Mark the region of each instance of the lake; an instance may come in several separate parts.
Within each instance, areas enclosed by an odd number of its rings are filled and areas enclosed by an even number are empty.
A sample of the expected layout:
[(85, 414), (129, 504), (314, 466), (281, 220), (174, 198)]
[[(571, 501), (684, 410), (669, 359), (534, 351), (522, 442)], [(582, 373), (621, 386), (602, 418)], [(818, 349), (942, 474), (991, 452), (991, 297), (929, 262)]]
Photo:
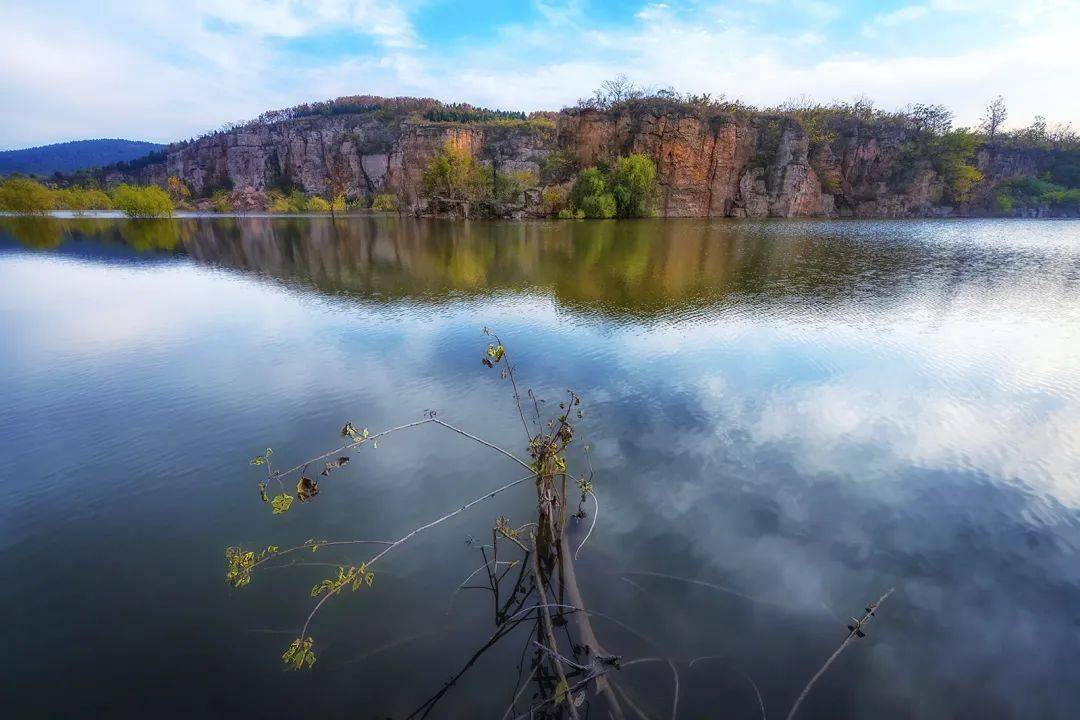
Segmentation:
[[(372, 554), (362, 546), (329, 547), (262, 574), (239, 591), (224, 582), (226, 547), (292, 546), (312, 539), (394, 539), (521, 475), (504, 457), (430, 424), (389, 436), (322, 481), (320, 495), (277, 516), (260, 500), (253, 457), (271, 446), (279, 468), (337, 447), (345, 420), (373, 432), (422, 418), (427, 411), (525, 456), (524, 432), (507, 381), (481, 364), (492, 327), (512, 354), (520, 384), (553, 407), (570, 387), (583, 398), (571, 465), (581, 470), (587, 442), (600, 513), (575, 568), (603, 645), (624, 658), (669, 657), (679, 675), (679, 718), (759, 718), (784, 717), (803, 686), (847, 635), (846, 622), (891, 587), (895, 591), (809, 694), (799, 718), (1071, 718), (1080, 704), (1080, 382), (1080, 224), (1067, 221), (729, 221), (445, 222), (392, 218), (182, 218), (171, 220), (0, 218), (0, 444), (5, 494), (0, 509), (1, 608), (8, 624), (3, 696), (11, 717), (404, 717), (449, 681), (494, 630), (490, 592), (454, 589), (483, 562), (478, 549), (499, 516), (526, 523), (537, 502), (528, 485), (506, 491), (420, 535), (382, 560), (372, 587), (334, 598), (311, 624), (319, 662), (304, 673), (287, 673), (280, 657), (312, 608), (311, 585)], [(431, 717), (502, 717), (518, 686), (525, 633), (492, 647), (445, 695)], [(674, 676), (668, 663), (647, 661), (619, 670), (618, 682), (647, 717), (671, 717)]]

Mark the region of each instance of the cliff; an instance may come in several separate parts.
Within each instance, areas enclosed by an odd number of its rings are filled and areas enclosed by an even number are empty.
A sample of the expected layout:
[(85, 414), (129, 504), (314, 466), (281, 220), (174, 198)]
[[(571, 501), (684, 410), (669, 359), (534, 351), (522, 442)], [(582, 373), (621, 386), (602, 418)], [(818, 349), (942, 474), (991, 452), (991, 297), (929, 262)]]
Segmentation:
[[(180, 177), (198, 197), (223, 189), (232, 189), (238, 209), (262, 209), (267, 190), (297, 188), (327, 197), (343, 193), (352, 200), (390, 192), (405, 211), (423, 213), (442, 209), (421, 196), (421, 174), (434, 155), (447, 144), (468, 152), (496, 174), (515, 173), (530, 180), (518, 199), (499, 208), (499, 214), (516, 217), (545, 214), (540, 200), (543, 187), (566, 187), (582, 167), (608, 164), (621, 155), (641, 152), (654, 160), (658, 174), (657, 214), (669, 217), (902, 217), (985, 213), (996, 182), (1014, 176), (1042, 177), (1062, 156), (1053, 150), (1035, 152), (985, 145), (969, 147), (966, 158), (941, 150), (941, 142), (898, 115), (862, 117), (848, 113), (805, 115), (695, 106), (685, 102), (640, 100), (609, 108), (574, 108), (524, 119), (430, 120), (413, 106), (388, 110), (375, 98), (351, 112), (297, 115), (284, 112), (167, 149), (164, 160), (113, 169), (105, 175), (106, 182), (133, 181), (165, 184), (169, 176)], [(435, 101), (410, 101), (430, 108)]]

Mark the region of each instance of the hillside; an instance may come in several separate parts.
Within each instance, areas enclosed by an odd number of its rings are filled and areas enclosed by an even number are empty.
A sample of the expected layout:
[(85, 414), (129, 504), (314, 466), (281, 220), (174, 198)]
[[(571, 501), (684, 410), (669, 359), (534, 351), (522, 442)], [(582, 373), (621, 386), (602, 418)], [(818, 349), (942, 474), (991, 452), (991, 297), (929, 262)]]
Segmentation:
[(0, 176), (18, 173), (27, 175), (48, 176), (56, 172), (69, 173), (84, 169), (98, 167), (139, 158), (161, 149), (163, 145), (148, 142), (119, 139), (94, 139), (67, 142), (16, 150), (0, 151)]
[[(565, 198), (573, 181), (589, 166), (610, 167), (622, 156), (642, 153), (655, 163), (658, 183), (655, 211), (660, 216), (680, 217), (901, 217), (988, 214), (1075, 215), (1080, 201), (1080, 142), (1067, 129), (1057, 134), (1043, 126), (994, 135), (952, 126), (950, 112), (937, 105), (889, 113), (861, 103), (758, 109), (734, 102), (668, 93), (597, 98), (557, 112), (522, 114), (409, 98), (352, 97), (267, 113), (253, 121), (167, 148), (159, 158), (121, 165), (98, 175), (106, 184), (129, 180), (165, 185), (169, 177), (181, 179), (197, 198), (231, 190), (234, 210), (266, 209), (269, 193), (297, 191), (364, 202), (382, 193), (394, 196), (398, 208), (419, 214), (463, 214), (510, 217), (544, 216), (552, 213), (551, 198)], [(488, 173), (488, 193), (482, 198), (435, 197), (423, 181), (426, 168), (445, 147), (472, 158)]]

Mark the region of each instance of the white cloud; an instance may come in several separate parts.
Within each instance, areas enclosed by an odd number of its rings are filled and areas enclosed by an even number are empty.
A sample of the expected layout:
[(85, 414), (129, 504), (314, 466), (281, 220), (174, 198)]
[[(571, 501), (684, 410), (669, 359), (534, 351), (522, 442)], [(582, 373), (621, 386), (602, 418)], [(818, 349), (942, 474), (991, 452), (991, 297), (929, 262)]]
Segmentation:
[[(881, 42), (836, 29), (838, 5), (806, 1), (795, 6), (796, 26), (778, 31), (775, 4), (748, 4), (735, 9), (708, 2), (687, 7), (674, 2), (648, 4), (622, 24), (594, 23), (580, 3), (539, 3), (536, 21), (503, 26), (484, 39), (434, 41), (421, 37), (414, 20), (421, 0), (323, 0), (302, 4), (293, 0), (200, 0), (194, 4), (166, 2), (129, 5), (113, 1), (94, 6), (74, 4), (64, 10), (25, 4), (7, 9), (0, 31), (0, 98), (0, 148), (86, 137), (123, 136), (164, 141), (186, 137), (277, 107), (346, 94), (421, 95), (526, 110), (559, 108), (589, 94), (602, 80), (624, 72), (643, 85), (725, 95), (768, 106), (802, 94), (823, 101), (868, 95), (885, 107), (901, 107), (912, 102), (942, 102), (955, 110), (959, 124), (974, 124), (990, 96), (1005, 94), (1013, 124), (1025, 125), (1037, 114), (1080, 125), (1080, 95), (1061, 91), (1075, 83), (1075, 39), (1080, 33), (1080, 6), (1051, 0), (1023, 4), (999, 2), (973, 4), (960, 0), (932, 0), (868, 18), (862, 29), (870, 34), (912, 22), (934, 22), (936, 27), (952, 27), (956, 39), (929, 49), (884, 51)], [(321, 39), (345, 31), (369, 38), (364, 50), (330, 60), (284, 52), (281, 44), (302, 38), (315, 48)], [(975, 12), (996, 19), (1002, 32), (972, 38), (963, 28)]]
[(890, 12), (876, 15), (868, 24), (864, 25), (861, 31), (864, 36), (870, 38), (876, 38), (881, 30), (894, 28), (903, 25), (922, 19), (928, 16), (930, 12), (926, 6), (920, 5), (909, 5)]

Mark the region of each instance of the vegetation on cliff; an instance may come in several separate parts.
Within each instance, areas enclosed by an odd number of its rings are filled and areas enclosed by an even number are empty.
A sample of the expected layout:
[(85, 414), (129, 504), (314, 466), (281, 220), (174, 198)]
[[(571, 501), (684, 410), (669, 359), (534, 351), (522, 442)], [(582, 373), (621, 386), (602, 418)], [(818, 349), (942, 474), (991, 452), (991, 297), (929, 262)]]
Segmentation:
[(569, 207), (558, 209), (559, 218), (610, 218), (614, 217), (633, 218), (648, 217), (653, 214), (653, 202), (655, 198), (657, 176), (655, 164), (647, 155), (633, 154), (626, 157), (619, 157), (611, 168), (588, 167), (580, 173), (569, 194)]
[[(1050, 125), (1041, 117), (1024, 129), (1004, 129), (1008, 113), (1004, 99), (994, 98), (978, 128), (954, 127), (952, 112), (943, 106), (919, 104), (899, 110), (883, 110), (864, 99), (826, 104), (800, 99), (764, 109), (721, 96), (642, 89), (622, 77), (606, 83), (592, 96), (558, 112), (523, 112), (444, 103), (428, 98), (386, 98), (358, 95), (269, 112), (247, 123), (226, 126), (198, 140), (171, 146), (161, 154), (66, 179), (66, 185), (165, 184), (173, 174), (189, 188), (189, 198), (170, 193), (177, 208), (224, 211), (304, 212), (374, 207), (380, 195), (378, 210), (494, 217), (584, 216), (589, 217), (692, 216), (723, 215), (737, 217), (824, 215), (880, 216), (1075, 213), (1068, 191), (1080, 187), (1080, 137), (1068, 126)], [(1059, 187), (1030, 193), (1014, 178), (1030, 178)]]

